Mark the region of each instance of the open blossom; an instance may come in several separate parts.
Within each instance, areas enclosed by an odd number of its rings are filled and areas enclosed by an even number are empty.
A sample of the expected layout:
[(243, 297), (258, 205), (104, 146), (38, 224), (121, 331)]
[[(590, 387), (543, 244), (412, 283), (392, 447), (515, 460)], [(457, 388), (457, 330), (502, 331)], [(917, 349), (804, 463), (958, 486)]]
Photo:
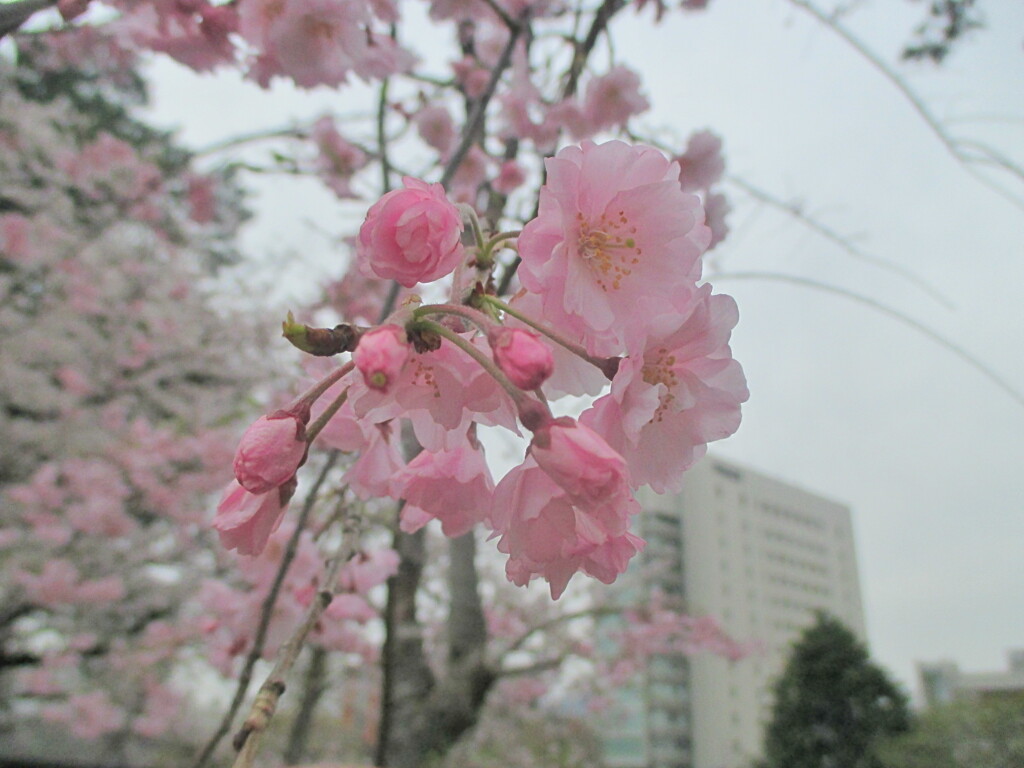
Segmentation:
[[(627, 531), (619, 532), (617, 526), (609, 531), (602, 519), (592, 516), (587, 509), (574, 504), (565, 491), (540, 469), (531, 457), (508, 473), (495, 489), (491, 520), (496, 535), (500, 535), (498, 550), (510, 556), (505, 569), (509, 580), (522, 587), (537, 575), (548, 581), (552, 598), (557, 600), (576, 571), (582, 571), (606, 583), (610, 583), (627, 568), (629, 560), (644, 547), (644, 541)], [(631, 498), (620, 512), (623, 520), (640, 511), (637, 502)]]
[(237, 550), (241, 555), (258, 555), (263, 551), (270, 536), (280, 523), (288, 503), (297, 485), (292, 481), (283, 486), (261, 494), (250, 493), (236, 481), (232, 481), (222, 495), (213, 524), (219, 535), (224, 548)]
[(680, 295), (693, 291), (701, 270), (699, 259), (711, 238), (698, 197), (681, 192), (678, 166), (655, 149), (613, 141), (602, 144), (583, 142), (582, 147), (568, 147), (546, 160), (547, 182), (541, 190), (538, 217), (527, 224), (517, 242), (522, 261), (518, 275), (525, 289), (540, 294), (545, 321), (582, 339), (593, 354), (612, 354), (644, 337), (649, 314), (669, 311)]
[(353, 361), (361, 373), (367, 386), (381, 392), (387, 392), (398, 377), (410, 357), (411, 349), (404, 329), (396, 325), (384, 325), (365, 333), (361, 338), (353, 355)]
[(680, 168), (680, 183), (684, 191), (707, 190), (721, 179), (725, 169), (725, 162), (721, 154), (722, 142), (720, 138), (709, 131), (700, 131), (690, 135), (685, 153), (675, 159)]
[(392, 495), (407, 500), (402, 512), (402, 530), (413, 532), (435, 518), (440, 520), (444, 534), (450, 537), (461, 536), (483, 519), (489, 506), (494, 484), (482, 450), (465, 441), (451, 450), (434, 452), (422, 451), (392, 480)]
[(303, 421), (289, 413), (280, 411), (267, 416), (263, 416), (251, 425), (242, 436), (234, 460), (234, 470), (236, 478), (241, 486), (252, 494), (262, 494), (285, 483), (293, 476), (305, 457), (307, 446)]
[(659, 493), (681, 489), (683, 472), (706, 453), (706, 443), (729, 436), (740, 426), (740, 406), (749, 396), (740, 364), (733, 359), (727, 342), (739, 316), (732, 297), (711, 294), (710, 286), (703, 286), (685, 311), (684, 321), (678, 328), (678, 315), (660, 317), (667, 327), (653, 332), (643, 353), (622, 360), (612, 384), (611, 393), (595, 402), (592, 408), (581, 415), (581, 421), (601, 433), (628, 461), (635, 486), (648, 484)]
[(367, 163), (367, 158), (361, 150), (344, 139), (336, 129), (334, 121), (328, 116), (323, 116), (315, 122), (310, 133), (310, 138), (316, 146), (319, 153), (315, 163), (316, 171), (326, 184), (339, 198), (354, 197), (350, 184), (353, 175)]
[(493, 331), (488, 336), (495, 362), (516, 386), (524, 390), (532, 390), (542, 385), (553, 374), (554, 362), (550, 347), (542, 341), (538, 335), (532, 332), (514, 328), (502, 327)]
[(319, 85), (338, 85), (347, 82), (350, 71), (362, 77), (384, 77), (408, 65), (412, 60), (389, 36), (372, 34), (367, 28), (373, 20), (374, 5), (358, 0), (307, 0), (283, 3), (275, 0), (249, 0), (239, 4), (239, 33), (260, 52), (251, 73), (263, 85), (274, 75), (284, 75), (293, 79), (299, 86), (309, 88)]
[(403, 180), (405, 188), (389, 192), (370, 208), (358, 236), (357, 253), (364, 268), (382, 278), (395, 280), (406, 287), (438, 279), (452, 272), (461, 261), (464, 254), (460, 239), (463, 227), (459, 211), (446, 197), (441, 184), (431, 184), (406, 176)]
[[(516, 432), (516, 409), (510, 397), (482, 367), (455, 345), (445, 342), (437, 350), (413, 354), (388, 395), (368, 388), (362, 380), (353, 381), (349, 396), (353, 412), (359, 418), (378, 423), (399, 418), (408, 418), (421, 445), (428, 450), (450, 449), (464, 441), (467, 428), (474, 422), (487, 426), (502, 426)], [(478, 336), (470, 341), (486, 355), (490, 354), (484, 339)]]
[(456, 128), (449, 112), (442, 104), (430, 104), (421, 108), (416, 114), (414, 119), (418, 133), (425, 143), (437, 150), (443, 158), (447, 156), (457, 136)]
[(592, 79), (587, 86), (582, 109), (587, 121), (595, 131), (623, 125), (633, 116), (649, 109), (650, 103), (640, 92), (640, 78), (635, 72), (624, 66), (618, 65), (602, 76)]
[(598, 433), (568, 417), (562, 417), (536, 431), (530, 446), (530, 454), (543, 471), (565, 491), (573, 502), (582, 505), (594, 514), (599, 513), (606, 529), (617, 534), (624, 533), (628, 525), (628, 516), (621, 511), (629, 508), (633, 500), (625, 460)]

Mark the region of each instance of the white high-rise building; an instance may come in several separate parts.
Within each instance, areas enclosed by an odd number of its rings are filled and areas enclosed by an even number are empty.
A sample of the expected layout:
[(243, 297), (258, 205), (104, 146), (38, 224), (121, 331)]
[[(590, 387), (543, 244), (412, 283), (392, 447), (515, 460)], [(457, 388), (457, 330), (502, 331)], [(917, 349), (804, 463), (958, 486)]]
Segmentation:
[(849, 509), (840, 504), (718, 458), (708, 457), (687, 473), (684, 491), (676, 495), (639, 494), (644, 511), (641, 532), (648, 541), (644, 567), (631, 571), (632, 590), (655, 588), (678, 597), (689, 614), (715, 616), (734, 639), (758, 643), (761, 650), (736, 662), (705, 653), (692, 657), (657, 657), (650, 662), (639, 687), (622, 693), (604, 731), (607, 764), (616, 768), (747, 768), (762, 754), (763, 730), (772, 709), (771, 688), (787, 660), (792, 644), (821, 609), (841, 620), (863, 641), (864, 623)]

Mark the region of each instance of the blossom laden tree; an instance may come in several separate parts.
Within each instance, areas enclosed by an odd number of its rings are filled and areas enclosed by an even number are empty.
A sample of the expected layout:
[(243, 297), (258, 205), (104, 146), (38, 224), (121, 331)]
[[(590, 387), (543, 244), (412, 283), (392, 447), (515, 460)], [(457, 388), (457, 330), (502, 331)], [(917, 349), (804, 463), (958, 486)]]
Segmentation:
[[(658, 20), (673, 7), (612, 0), (588, 4), (478, 0), (428, 3), (433, 34), (451, 34), (452, 55), (439, 61), (417, 60), (404, 33), (409, 10), (395, 3), (359, 0), (93, 3), (57, 2), (59, 13), (79, 26), (54, 37), (53, 48), (72, 61), (91, 48), (114, 60), (141, 50), (161, 51), (199, 72), (233, 67), (264, 88), (282, 78), (302, 88), (338, 88), (356, 77), (377, 86), (379, 102), (370, 122), (325, 115), (307, 125), (246, 138), (308, 142), (291, 155), (277, 150), (263, 171), (315, 173), (340, 199), (362, 198), (372, 205), (355, 240), (355, 268), (328, 289), (338, 316), (319, 324), (312, 310), (284, 324), (285, 337), (317, 359), (352, 353), (345, 364), (309, 362), (310, 387), (289, 405), (270, 411), (244, 436), (213, 524), (224, 545), (245, 554), (257, 575), (245, 579), (268, 597), (208, 585), (203, 595), (212, 610), (234, 619), (203, 624), (218, 645), (221, 670), (248, 653), (236, 702), (242, 701), (254, 660), (283, 644), (281, 658), (239, 735), (241, 765), (247, 764), (305, 637), (364, 653), (355, 633), (335, 632), (323, 618), (359, 623), (370, 618), (370, 587), (348, 570), (391, 552), (360, 543), (368, 520), (394, 526), (395, 559), (368, 581), (389, 577), (378, 763), (418, 766), (428, 754), (445, 752), (475, 721), (487, 694), (507, 670), (492, 652), (474, 558), (476, 526), (490, 530), (513, 584), (544, 578), (557, 598), (577, 572), (611, 583), (644, 545), (628, 528), (639, 509), (630, 492), (641, 485), (671, 491), (709, 443), (735, 432), (747, 386), (728, 346), (737, 306), (704, 283), (701, 256), (727, 235), (721, 142), (709, 131), (660, 149), (636, 140), (633, 122), (650, 106), (638, 73), (617, 60), (608, 41), (614, 17), (629, 8)], [(119, 207), (131, 217), (159, 217), (152, 193), (162, 178), (105, 140), (67, 165), (88, 200), (104, 206), (109, 179), (93, 183), (95, 166), (108, 164), (129, 189)], [(442, 664), (429, 663), (418, 611), (427, 525), (435, 518), (451, 541), (448, 629)], [(522, 462), (495, 484), (478, 433), (493, 426), (531, 435)], [(187, 183), (193, 222), (211, 221), (214, 194), (204, 178)], [(5, 5), (0, 33), (15, 29), (45, 2), (25, 0)], [(548, 401), (584, 393), (599, 399), (574, 417), (554, 416)], [(53, 567), (24, 582), (27, 591), (44, 595), (72, 571)], [(10, 219), (5, 239), (14, 254), (26, 243), (24, 221)], [(116, 584), (75, 582), (75, 595), (114, 595)], [(318, 554), (334, 547), (341, 527), (346, 534), (322, 574), (314, 565)], [(391, 521), (370, 500), (397, 499), (402, 511)], [(60, 376), (70, 389), (83, 384), (71, 369)], [(709, 639), (694, 625), (682, 622), (685, 636)], [(683, 2), (677, 8), (699, 12), (706, 2)], [(606, 67), (591, 54), (607, 49)], [(282, 644), (289, 624), (301, 629)]]

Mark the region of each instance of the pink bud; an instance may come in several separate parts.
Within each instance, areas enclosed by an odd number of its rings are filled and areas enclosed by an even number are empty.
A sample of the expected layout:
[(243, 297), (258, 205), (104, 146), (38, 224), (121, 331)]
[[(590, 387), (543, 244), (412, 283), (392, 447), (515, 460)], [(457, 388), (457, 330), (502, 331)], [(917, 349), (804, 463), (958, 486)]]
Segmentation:
[(410, 349), (405, 330), (397, 325), (385, 325), (370, 331), (362, 336), (353, 355), (353, 361), (362, 374), (367, 386), (377, 391), (386, 392), (398, 377), (409, 357)]
[(233, 467), (238, 482), (245, 490), (253, 494), (262, 494), (282, 485), (292, 478), (305, 457), (307, 449), (304, 422), (291, 413), (280, 411), (259, 419), (250, 426), (243, 435), (235, 455)]
[(525, 330), (502, 327), (491, 332), (489, 338), (494, 360), (501, 369), (518, 388), (525, 390), (534, 390), (551, 376), (554, 366), (552, 352), (537, 334)]

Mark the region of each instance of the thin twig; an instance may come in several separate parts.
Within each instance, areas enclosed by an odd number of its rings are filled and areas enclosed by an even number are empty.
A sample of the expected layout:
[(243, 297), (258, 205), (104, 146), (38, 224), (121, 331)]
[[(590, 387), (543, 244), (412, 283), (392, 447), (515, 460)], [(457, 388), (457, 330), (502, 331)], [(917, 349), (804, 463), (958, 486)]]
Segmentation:
[(579, 80), (590, 54), (595, 46), (600, 35), (605, 31), (613, 16), (626, 6), (626, 0), (605, 0), (596, 12), (593, 21), (586, 37), (583, 42), (577, 45), (573, 60), (570, 66), (563, 94), (563, 99), (569, 98), (575, 94)]
[[(834, 17), (826, 13), (807, 0), (788, 0), (794, 5), (808, 13), (839, 36), (895, 86), (917, 113), (922, 120), (948, 151), (967, 171), (984, 184), (1019, 207), (1024, 209), (1024, 201), (995, 184), (971, 165), (980, 161), (965, 154), (964, 144), (950, 135), (943, 124), (932, 112), (901, 76)], [(1024, 182), (1024, 168), (1009, 161), (995, 163), (1004, 171)], [(985, 147), (983, 161), (995, 162), (996, 152)], [(978, 144), (972, 144), (973, 148), (978, 149)]]
[(261, 606), (259, 623), (254, 638), (252, 647), (244, 662), (233, 699), (216, 731), (210, 738), (193, 764), (193, 768), (203, 768), (225, 735), (229, 732), (232, 723), (247, 693), (254, 668), (262, 653), (276, 602), (285, 577), (297, 551), (299, 538), (305, 527), (320, 490), (328, 475), (340, 455), (340, 451), (331, 451), (322, 469), (305, 500), (294, 530), (284, 552), (273, 582)]
[(504, 73), (511, 61), (512, 54), (519, 39), (528, 26), (528, 12), (510, 28), (509, 38), (492, 71), (490, 79), (485, 90), (475, 102), (466, 123), (458, 146), (451, 156), (445, 167), (440, 182), (446, 189), (457, 172), (470, 148), (476, 139), (483, 122), (486, 110)]
[(1024, 407), (1024, 394), (1004, 379), (987, 365), (962, 347), (949, 340), (934, 330), (905, 314), (866, 296), (843, 288), (803, 277), (779, 273), (748, 271), (749, 272), (721, 273), (716, 276), (716, 280), (740, 279), (763, 280), (788, 283), (839, 295), (860, 303), (891, 317), (914, 329), (959, 358), (994, 383), (1020, 405)]
[(852, 257), (899, 275), (915, 285), (949, 310), (955, 308), (952, 302), (917, 274), (889, 260), (865, 252), (853, 245), (850, 240), (822, 224), (814, 218), (804, 213), (799, 205), (785, 202), (739, 177), (728, 175), (726, 181), (738, 187), (754, 198), (795, 218), (803, 225), (835, 244)]
[(280, 649), (275, 666), (259, 691), (248, 716), (232, 742), (238, 752), (233, 768), (251, 768), (257, 752), (260, 740), (272, 720), (279, 700), (286, 687), (286, 680), (299, 655), (309, 633), (317, 624), (332, 600), (337, 588), (342, 566), (358, 553), (361, 519), (353, 513), (343, 522), (343, 535), (337, 551), (328, 561), (322, 586), (315, 596), (302, 623)]

